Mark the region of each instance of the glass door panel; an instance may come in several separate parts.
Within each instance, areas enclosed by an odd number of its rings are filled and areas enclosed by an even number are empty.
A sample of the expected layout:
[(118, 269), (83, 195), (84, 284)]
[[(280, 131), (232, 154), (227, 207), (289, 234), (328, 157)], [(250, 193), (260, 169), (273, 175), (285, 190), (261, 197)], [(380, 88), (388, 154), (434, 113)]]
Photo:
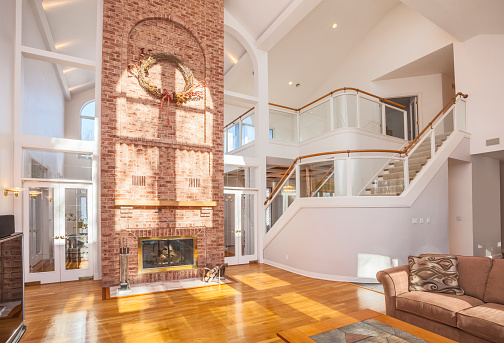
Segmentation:
[(256, 203), (256, 196), (254, 192), (240, 191), (226, 191), (224, 196), (225, 250), (225, 260), (229, 265), (250, 263), (249, 261), (257, 259), (256, 216), (257, 218)]
[(66, 188), (65, 191), (65, 270), (80, 269), (87, 269), (89, 264), (88, 257), (88, 195), (87, 189), (77, 188)]
[(30, 187), (28, 192), (29, 200), (29, 267), (30, 273), (55, 272), (55, 243), (54, 220), (54, 187)]
[(236, 251), (235, 247), (236, 243), (235, 234), (236, 229), (235, 204), (235, 194), (225, 193), (224, 198), (224, 218), (225, 240), (225, 258), (232, 258), (236, 256)]
[(256, 241), (255, 237), (256, 233), (255, 226), (255, 198), (254, 194), (241, 194), (241, 228), (240, 233), (241, 239), (241, 251), (242, 261), (244, 256), (255, 256), (255, 247)]

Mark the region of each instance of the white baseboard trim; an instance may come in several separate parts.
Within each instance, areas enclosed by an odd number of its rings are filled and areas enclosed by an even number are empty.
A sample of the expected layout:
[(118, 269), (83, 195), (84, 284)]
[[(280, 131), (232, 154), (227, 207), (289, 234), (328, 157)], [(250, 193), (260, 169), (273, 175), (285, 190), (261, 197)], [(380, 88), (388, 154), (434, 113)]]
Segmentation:
[(312, 278), (330, 281), (348, 282), (361, 283), (379, 283), (377, 279), (371, 278), (362, 278), (356, 277), (327, 274), (312, 272), (300, 269), (282, 264), (272, 261), (264, 259), (262, 263), (281, 269), (300, 275)]

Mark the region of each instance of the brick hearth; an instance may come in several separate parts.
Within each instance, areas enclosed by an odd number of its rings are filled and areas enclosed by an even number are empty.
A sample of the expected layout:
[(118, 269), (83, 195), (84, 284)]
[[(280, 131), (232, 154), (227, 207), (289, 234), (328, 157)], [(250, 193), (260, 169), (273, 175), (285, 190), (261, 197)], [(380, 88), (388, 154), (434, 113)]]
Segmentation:
[[(138, 237), (198, 235), (198, 266), (208, 263), (224, 263), (223, 205), (223, 1), (185, 1), (175, 0), (167, 2), (141, 0), (133, 1), (104, 0), (101, 138), (101, 252), (103, 288), (119, 284), (119, 247), (121, 238), (130, 249), (130, 283), (145, 283), (197, 277), (197, 269), (138, 275), (137, 254)], [(195, 82), (208, 82), (204, 99), (178, 105), (170, 103), (169, 124), (165, 105), (160, 111), (160, 100), (152, 98), (139, 85), (136, 78), (128, 76), (128, 63), (138, 63), (140, 48), (150, 52), (175, 55), (193, 72)], [(181, 72), (171, 62), (160, 62), (149, 71), (151, 83), (172, 92), (182, 90), (185, 84)], [(217, 207), (163, 207), (133, 206), (124, 209), (114, 204), (116, 200), (209, 201), (218, 201)]]

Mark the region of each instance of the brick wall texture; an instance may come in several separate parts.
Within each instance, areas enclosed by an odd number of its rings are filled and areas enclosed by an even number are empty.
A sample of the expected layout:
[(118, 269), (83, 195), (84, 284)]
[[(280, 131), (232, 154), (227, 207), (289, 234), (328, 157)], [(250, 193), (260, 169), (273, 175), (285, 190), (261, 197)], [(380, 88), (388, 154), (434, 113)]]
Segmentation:
[[(197, 269), (145, 274), (138, 274), (138, 237), (193, 235), (198, 237), (198, 265), (224, 263), (223, 206), (223, 0), (204, 1), (104, 0), (101, 125), (101, 251), (103, 288), (119, 284), (119, 248), (121, 244), (130, 248), (129, 278), (132, 284), (197, 277)], [(160, 111), (160, 100), (152, 97), (139, 86), (137, 79), (128, 74), (128, 64), (138, 64), (140, 50), (153, 54), (162, 53), (176, 56), (191, 70), (195, 82), (206, 82), (205, 96), (201, 99), (180, 104), (171, 103), (167, 115), (166, 104)], [(173, 62), (163, 60), (149, 70), (150, 84), (178, 93), (184, 88), (185, 82), (181, 72)], [(137, 207), (122, 209), (114, 205), (114, 200), (215, 200), (220, 204), (212, 209), (196, 207)], [(140, 176), (145, 182), (132, 182)]]
[(0, 266), (3, 266), (0, 270), (0, 276), (2, 283), (0, 289), (0, 303), (2, 303), (22, 300), (23, 292), (23, 284), (22, 251), (22, 240), (20, 236), (6, 241), (0, 244)]

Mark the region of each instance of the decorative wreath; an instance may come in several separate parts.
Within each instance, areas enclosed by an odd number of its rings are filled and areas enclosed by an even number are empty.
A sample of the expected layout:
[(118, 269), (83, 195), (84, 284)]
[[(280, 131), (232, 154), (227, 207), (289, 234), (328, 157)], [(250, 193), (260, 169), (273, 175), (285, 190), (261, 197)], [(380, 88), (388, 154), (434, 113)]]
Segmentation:
[(183, 91), (177, 93), (173, 92), (173, 101), (179, 105), (187, 101), (196, 101), (202, 99), (204, 95), (204, 89), (205, 85), (193, 82), (194, 78), (191, 71), (180, 59), (173, 55), (162, 53), (153, 54), (147, 56), (141, 53), (140, 65), (132, 64), (129, 65), (129, 71), (133, 76), (137, 78), (139, 85), (149, 94), (153, 97), (159, 99), (164, 99), (166, 95), (161, 88), (151, 84), (148, 78), (149, 72), (150, 69), (159, 62), (166, 61), (173, 63), (182, 74), (185, 84)]

